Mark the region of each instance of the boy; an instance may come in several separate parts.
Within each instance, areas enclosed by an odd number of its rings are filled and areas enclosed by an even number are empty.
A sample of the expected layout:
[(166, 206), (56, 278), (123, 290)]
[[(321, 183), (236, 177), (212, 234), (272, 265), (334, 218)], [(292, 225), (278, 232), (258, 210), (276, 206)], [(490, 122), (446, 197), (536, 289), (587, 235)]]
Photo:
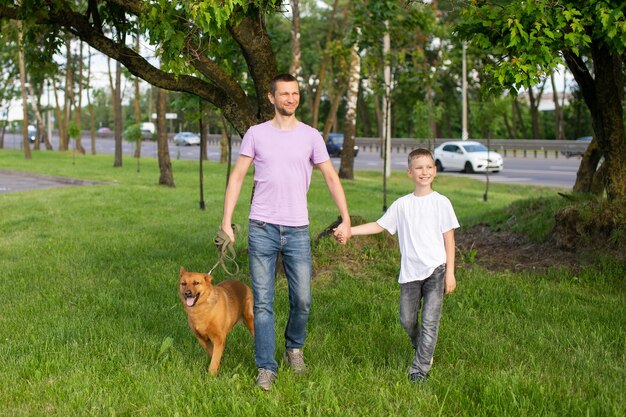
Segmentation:
[[(459, 224), (451, 204), (447, 198), (433, 190), (431, 186), (436, 174), (436, 168), (431, 152), (425, 149), (415, 149), (408, 156), (408, 175), (416, 185), (413, 193), (397, 199), (377, 222), (351, 227), (352, 236), (375, 234), (386, 230), (392, 234), (398, 233), (401, 256), (401, 265), (399, 278), (400, 288), (400, 323), (410, 338), (415, 350), (415, 357), (409, 372), (409, 380), (416, 383), (425, 381), (432, 365), (432, 360), (436, 344), (444, 294), (453, 292), (456, 287), (454, 272), (455, 252), (454, 230)], [(334, 233), (340, 243), (345, 243), (346, 237), (338, 230)], [(421, 305), (421, 323), (417, 320)]]

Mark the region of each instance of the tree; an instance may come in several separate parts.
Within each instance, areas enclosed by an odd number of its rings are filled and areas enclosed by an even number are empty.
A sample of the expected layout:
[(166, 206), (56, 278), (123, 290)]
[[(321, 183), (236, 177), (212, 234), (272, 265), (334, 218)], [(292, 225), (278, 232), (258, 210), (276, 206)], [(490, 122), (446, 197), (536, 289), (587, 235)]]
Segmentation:
[(354, 155), (353, 151), (355, 140), (355, 135), (357, 102), (361, 76), (361, 69), (358, 40), (355, 42), (351, 49), (350, 68), (350, 73), (348, 85), (347, 107), (344, 124), (344, 142), (341, 159), (339, 174), (340, 178), (349, 179), (354, 179), (353, 167), (354, 163)]
[(16, 25), (12, 24), (2, 24), (0, 27), (0, 113), (5, 119), (1, 121), (2, 125), (0, 132), (0, 149), (4, 148), (4, 135), (7, 124), (8, 112), (11, 101), (18, 95), (16, 81), (19, 75), (19, 68), (14, 64), (18, 61), (16, 48), (17, 38)]
[(28, 96), (26, 84), (27, 83), (24, 58), (23, 39), (23, 31), (21, 22), (18, 22), (17, 34), (19, 63), (20, 81), (22, 95), (23, 111), (23, 124), (22, 128), (23, 134), (23, 146), (25, 159), (32, 159), (31, 149), (30, 148), (27, 130), (28, 124)]
[[(474, 0), (463, 9), (463, 22), (458, 28), (460, 34), (472, 42), (474, 46), (488, 51), (499, 58), (498, 64), (485, 67), (485, 71), (493, 76), (494, 83), (489, 86), (496, 93), (506, 87), (514, 91), (522, 87), (535, 84), (561, 63), (565, 63), (574, 76), (592, 116), (594, 140), (584, 157), (578, 172), (574, 191), (593, 191), (590, 184), (601, 182), (609, 200), (623, 199), (626, 195), (626, 136), (624, 128), (623, 102), (625, 82), (624, 65), (624, 52), (626, 48), (626, 21), (623, 2), (618, 0), (589, 0), (585, 2), (564, 0), (536, 0), (521, 2)], [(601, 157), (605, 162), (599, 164)]]
[(301, 24), (299, 4), (299, 0), (290, 0), (292, 15), (291, 42), (292, 40), (292, 56), (289, 73), (295, 77), (299, 77), (302, 69), (301, 60), (301, 44), (300, 40), (301, 34)]
[(167, 110), (166, 101), (167, 92), (162, 89), (158, 89), (157, 92), (156, 108), (157, 112), (157, 137), (158, 159), (160, 170), (159, 184), (168, 186), (175, 189), (175, 185), (172, 172), (172, 167), (169, 152), (167, 137), (166, 117), (165, 116)]
[(115, 79), (114, 83), (110, 66), (110, 60), (108, 60), (109, 68), (108, 66), (109, 83), (112, 95), (113, 110), (114, 116), (114, 138), (115, 142), (114, 159), (114, 167), (121, 167), (123, 163), (122, 160), (122, 139), (123, 134), (122, 107), (121, 76), (122, 73), (120, 61), (116, 61)]
[[(264, 23), (266, 13), (275, 11), (281, 2), (277, 0), (238, 0), (186, 2), (152, 2), (145, 0), (72, 1), (54, 2), (35, 0), (16, 5), (0, 5), (0, 18), (25, 19), (31, 25), (41, 25), (72, 34), (106, 55), (120, 62), (133, 74), (153, 85), (168, 90), (187, 92), (196, 95), (220, 108), (241, 136), (251, 125), (270, 119), (274, 111), (266, 97), (270, 79), (277, 73), (274, 51)], [(160, 69), (126, 43), (126, 33), (146, 33), (151, 44), (156, 45), (162, 64)], [(229, 71), (233, 61), (220, 59), (225, 50), (238, 52), (239, 60), (245, 62), (247, 76)]]

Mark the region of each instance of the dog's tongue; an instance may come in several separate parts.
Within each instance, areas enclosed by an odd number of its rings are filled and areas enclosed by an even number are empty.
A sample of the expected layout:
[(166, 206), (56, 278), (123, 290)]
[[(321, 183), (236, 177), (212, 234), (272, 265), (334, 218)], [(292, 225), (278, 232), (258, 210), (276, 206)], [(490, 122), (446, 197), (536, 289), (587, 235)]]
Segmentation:
[(195, 298), (191, 297), (187, 298), (186, 297), (186, 302), (187, 306), (191, 307), (193, 306), (195, 302)]

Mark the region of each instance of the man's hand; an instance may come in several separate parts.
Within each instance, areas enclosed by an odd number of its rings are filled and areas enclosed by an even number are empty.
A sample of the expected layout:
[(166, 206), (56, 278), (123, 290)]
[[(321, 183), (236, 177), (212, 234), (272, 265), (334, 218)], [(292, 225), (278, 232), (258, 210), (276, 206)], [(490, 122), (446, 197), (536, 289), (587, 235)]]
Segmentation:
[(344, 220), (338, 227), (334, 229), (334, 233), (333, 233), (337, 241), (342, 245), (347, 243), (347, 242), (351, 237), (351, 226), (349, 221), (347, 222)]
[(225, 224), (223, 224), (221, 225), (221, 229), (229, 238), (232, 243), (233, 243), (235, 242), (235, 238), (233, 229), (231, 224), (229, 223)]

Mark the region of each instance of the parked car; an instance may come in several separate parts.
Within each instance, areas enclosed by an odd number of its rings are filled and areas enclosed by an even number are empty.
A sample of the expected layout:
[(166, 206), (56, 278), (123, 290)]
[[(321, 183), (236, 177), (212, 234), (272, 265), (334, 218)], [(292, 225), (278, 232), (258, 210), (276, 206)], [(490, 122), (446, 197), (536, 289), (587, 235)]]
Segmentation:
[(573, 144), (574, 145), (573, 149), (569, 149), (562, 151), (563, 155), (564, 155), (568, 158), (575, 156), (582, 156), (585, 152), (587, 147), (594, 137), (590, 136), (584, 136), (576, 139)]
[(99, 129), (98, 127), (97, 134), (100, 135), (109, 135), (113, 133), (111, 129), (108, 127), (100, 127)]
[(493, 151), (489, 151), (487, 147), (480, 143), (475, 141), (451, 141), (443, 143), (434, 150), (435, 163), (438, 171), (451, 170), (459, 170), (467, 173), (492, 171), (493, 172), (500, 172), (503, 168), (503, 159), (501, 155)]
[(141, 129), (142, 136), (142, 140), (152, 140), (153, 138), (153, 134), (151, 130), (145, 129)]
[[(340, 157), (343, 149), (344, 135), (343, 133), (329, 133), (328, 137), (326, 141), (326, 147), (330, 157)], [(358, 145), (354, 145), (354, 157), (358, 156), (359, 149)]]
[(174, 137), (174, 142), (176, 145), (189, 146), (196, 145), (200, 145), (201, 141), (200, 136), (192, 132), (178, 132)]
[[(27, 128), (27, 133), (29, 141), (29, 143), (34, 144), (37, 136), (37, 129), (32, 125), (28, 125)], [(40, 138), (40, 142), (43, 142), (43, 138), (44, 137)]]

